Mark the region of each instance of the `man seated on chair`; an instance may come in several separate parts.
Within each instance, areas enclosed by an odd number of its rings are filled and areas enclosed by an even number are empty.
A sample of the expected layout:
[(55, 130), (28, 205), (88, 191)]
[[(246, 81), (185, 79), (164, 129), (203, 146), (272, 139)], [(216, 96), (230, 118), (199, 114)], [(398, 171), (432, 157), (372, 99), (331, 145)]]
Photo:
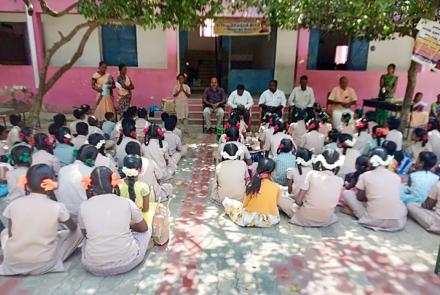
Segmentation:
[(289, 115), (289, 119), (291, 123), (296, 116), (294, 115), (304, 110), (312, 110), (314, 106), (315, 100), (313, 89), (311, 87), (307, 86), (308, 82), (308, 76), (304, 75), (300, 77), (300, 86), (293, 88), (293, 89), (289, 97), (288, 102), (290, 108)]
[(332, 104), (332, 108), (333, 112), (332, 115), (333, 123), (333, 127), (337, 129), (339, 128), (341, 121), (341, 117), (343, 113), (349, 113), (353, 117), (354, 112), (352, 111), (351, 107), (356, 104), (357, 98), (356, 91), (355, 93), (354, 89), (348, 86), (348, 81), (347, 77), (343, 76), (339, 80), (339, 85), (333, 88), (328, 98), (329, 103)]
[(261, 117), (263, 118), (266, 112), (277, 113), (280, 118), (282, 118), (282, 111), (285, 106), (286, 108), (286, 97), (283, 91), (277, 89), (277, 80), (271, 80), (269, 84), (269, 88), (261, 94), (259, 101), (259, 105), (262, 109)]
[(228, 104), (232, 109), (234, 111), (243, 116), (243, 119), (246, 124), (249, 124), (250, 110), (253, 105), (253, 99), (251, 95), (248, 91), (245, 90), (245, 86), (242, 84), (237, 85), (237, 86), (236, 90), (231, 93), (228, 99)]
[(205, 126), (204, 132), (213, 132), (213, 129), (211, 127), (211, 113), (215, 111), (217, 119), (216, 127), (220, 128), (222, 125), (224, 114), (224, 106), (226, 102), (226, 96), (225, 92), (222, 88), (218, 86), (218, 82), (217, 78), (213, 77), (210, 81), (210, 87), (206, 88), (204, 92), (202, 97), (204, 110), (203, 111), (204, 121), (206, 125)]

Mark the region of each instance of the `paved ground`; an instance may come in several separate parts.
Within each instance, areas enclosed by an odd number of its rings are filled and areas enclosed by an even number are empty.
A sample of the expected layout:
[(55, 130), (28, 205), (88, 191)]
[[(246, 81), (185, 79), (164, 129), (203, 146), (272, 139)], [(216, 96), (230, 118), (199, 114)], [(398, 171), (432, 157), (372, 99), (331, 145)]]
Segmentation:
[(306, 229), (288, 223), (284, 216), (280, 225), (272, 229), (239, 228), (226, 218), (221, 209), (209, 200), (209, 184), (213, 170), (212, 159), (214, 136), (195, 135), (187, 141), (191, 142), (188, 158), (183, 159), (175, 178), (176, 197), (171, 203), (173, 234), (171, 241), (165, 246), (153, 249), (141, 265), (129, 273), (113, 277), (96, 277), (88, 273), (81, 267), (79, 250), (67, 262), (68, 272), (30, 277), (0, 277), (0, 294), (208, 294), (422, 294), (440, 294), (440, 278), (432, 273), (440, 241), (439, 237), (425, 232), (410, 220), (405, 230), (398, 233), (379, 233), (359, 227), (351, 217), (339, 214), (340, 222), (325, 229), (310, 228)]

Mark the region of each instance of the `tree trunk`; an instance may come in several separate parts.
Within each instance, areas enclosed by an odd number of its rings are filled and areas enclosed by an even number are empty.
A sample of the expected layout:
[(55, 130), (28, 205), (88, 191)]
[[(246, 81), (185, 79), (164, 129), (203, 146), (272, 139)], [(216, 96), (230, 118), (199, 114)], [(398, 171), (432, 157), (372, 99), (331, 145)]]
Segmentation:
[(417, 72), (420, 66), (419, 64), (414, 61), (411, 61), (411, 63), (407, 73), (408, 77), (407, 85), (400, 118), (401, 122), (400, 128), (403, 133), (404, 133), (408, 125), (409, 121), (408, 121), (411, 108), (412, 100), (414, 95), (417, 79)]
[(30, 112), (30, 123), (33, 128), (37, 127), (37, 126), (39, 122), (39, 117), (42, 106), (43, 98), (45, 94), (45, 93), (44, 89), (40, 88), (33, 100)]

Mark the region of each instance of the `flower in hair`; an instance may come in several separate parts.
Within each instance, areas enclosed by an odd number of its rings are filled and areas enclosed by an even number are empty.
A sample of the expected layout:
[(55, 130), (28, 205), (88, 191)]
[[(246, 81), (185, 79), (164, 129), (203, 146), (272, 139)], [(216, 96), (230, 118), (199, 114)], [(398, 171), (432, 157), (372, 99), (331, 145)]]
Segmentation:
[(285, 147), (285, 145), (281, 143), (279, 146), (279, 149), (284, 149)]
[(72, 137), (69, 133), (65, 133), (67, 134), (64, 134), (63, 139), (64, 143), (69, 143), (71, 141)]
[(144, 133), (149, 133), (150, 129), (149, 127), (145, 127), (143, 130)]
[(305, 161), (303, 158), (297, 157), (296, 159), (296, 163), (299, 165), (306, 167), (311, 166), (313, 162), (311, 158), (309, 161)]
[(321, 164), (324, 168), (329, 170), (333, 170), (337, 168), (342, 166), (344, 163), (344, 157), (339, 158), (335, 163), (331, 164), (327, 163), (327, 161), (323, 155), (321, 154), (320, 154), (313, 159), (313, 163), (321, 163)]
[(25, 188), (25, 187), (28, 183), (26, 175), (24, 175), (20, 177), (18, 185), (21, 187)]
[(134, 138), (138, 137), (137, 136), (136, 130), (135, 132), (134, 130), (130, 132), (130, 137)]
[(363, 121), (362, 118), (360, 121), (359, 119), (356, 123), (356, 128), (361, 129), (362, 129), (366, 128), (368, 123)]
[(228, 121), (225, 125), (225, 129), (230, 129), (232, 127), (230, 123)]
[(377, 155), (373, 155), (369, 160), (370, 164), (374, 167), (385, 166), (385, 167), (389, 166), (392, 162), (394, 158), (393, 156), (388, 156), (386, 160), (384, 161), (381, 157)]
[(103, 139), (99, 141), (96, 145), (96, 147), (98, 150), (102, 148), (105, 144), (105, 140)]
[(112, 187), (115, 187), (122, 183), (122, 179), (120, 179), (116, 173), (112, 173), (111, 178), (111, 183)]
[(341, 147), (346, 148), (352, 148), (355, 144), (356, 140), (354, 139), (350, 140), (348, 139), (346, 140), (341, 143)]
[(58, 183), (55, 181), (49, 178), (43, 180), (40, 186), (46, 191), (52, 191), (58, 187)]
[(136, 177), (138, 176), (140, 171), (137, 169), (130, 168), (124, 167), (122, 169), (122, 173), (126, 175), (128, 177)]
[(226, 135), (225, 136), (224, 138), (226, 142), (229, 142), (230, 141), (230, 137)]
[(244, 152), (240, 149), (234, 154), (236, 155), (232, 155), (232, 156), (227, 153), (228, 152), (222, 151), (221, 153), (221, 157), (224, 159), (229, 160), (233, 160), (240, 159), (242, 157), (243, 153)]
[(86, 191), (91, 185), (91, 176), (89, 175), (87, 175), (83, 177), (81, 181), (83, 185), (83, 187)]

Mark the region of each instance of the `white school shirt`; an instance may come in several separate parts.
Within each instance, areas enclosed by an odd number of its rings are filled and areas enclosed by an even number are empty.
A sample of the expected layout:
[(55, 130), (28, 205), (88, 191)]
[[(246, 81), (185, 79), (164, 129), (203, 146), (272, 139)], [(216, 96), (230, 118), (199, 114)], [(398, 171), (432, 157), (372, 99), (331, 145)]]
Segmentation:
[(140, 142), (137, 140), (130, 137), (126, 137), (124, 136), (119, 145), (116, 145), (116, 152), (115, 157), (119, 167), (123, 167), (123, 161), (125, 157), (127, 154), (125, 150), (126, 149), (126, 145), (130, 142), (135, 142), (139, 144), (140, 146)]
[(402, 132), (401, 132), (397, 130), (390, 130), (385, 139), (391, 141), (395, 142), (397, 146), (396, 151), (398, 151), (402, 150), (403, 135)]
[(293, 89), (290, 95), (288, 100), (289, 106), (294, 106), (302, 110), (306, 108), (313, 107), (315, 100), (313, 89), (310, 87), (306, 86), (306, 90), (303, 91), (301, 87), (299, 86)]
[(273, 93), (268, 89), (262, 93), (259, 100), (259, 105), (265, 105), (271, 107), (277, 107), (281, 106), (285, 107), (286, 105), (286, 98), (284, 92), (278, 89)]
[(428, 133), (429, 141), (429, 142), (432, 147), (432, 151), (437, 157), (437, 164), (440, 160), (440, 132), (437, 130), (433, 130)]
[(292, 141), (294, 149), (296, 149), (296, 145), (291, 136), (283, 132), (279, 132), (275, 134), (274, 134), (270, 137), (269, 144), (269, 149), (265, 149), (270, 151), (269, 156), (270, 157), (272, 158), (276, 156), (278, 148), (283, 138), (284, 139), (289, 139)]
[(72, 144), (73, 144), (75, 148), (79, 150), (85, 143), (87, 140), (87, 136), (83, 135), (78, 135), (72, 139)]
[(313, 152), (313, 154), (320, 154), (323, 152), (324, 146), (325, 136), (317, 131), (313, 130), (305, 134), (305, 140), (304, 147), (309, 150)]
[(362, 153), (367, 145), (373, 140), (372, 136), (369, 134), (367, 130), (363, 131), (361, 131), (359, 137), (357, 134), (359, 133), (356, 133), (355, 139), (355, 143), (353, 147), (353, 149), (355, 149)]
[(159, 140), (157, 139), (150, 139), (149, 143), (148, 145), (142, 144), (141, 149), (142, 155), (147, 158), (155, 161), (161, 170), (162, 169), (166, 169), (167, 165), (167, 161), (169, 164), (170, 158), (170, 157), (168, 153), (168, 143), (164, 140), (162, 140), (162, 148), (160, 147)]
[(6, 142), (10, 150), (12, 150), (12, 145), (13, 147), (14, 143), (20, 141), (20, 137), (19, 134), (21, 130), (21, 128), (17, 126), (13, 126), (9, 132), (7, 137)]
[(119, 175), (118, 171), (117, 170), (115, 161), (109, 156), (107, 155), (102, 155), (99, 151), (97, 157), (95, 161), (95, 165), (96, 167), (103, 166), (110, 168), (111, 171)]
[(82, 180), (84, 176), (90, 175), (94, 168), (86, 165), (82, 162), (76, 159), (73, 163), (63, 167), (59, 170), (58, 181), (59, 186), (57, 190), (55, 190), (55, 194), (58, 201), (64, 204), (71, 215), (78, 216), (79, 207), (83, 201), (87, 200), (86, 192), (83, 186)]
[(55, 174), (58, 175), (58, 173), (60, 169), (60, 163), (59, 159), (45, 150), (39, 150), (32, 154), (32, 165), (41, 164), (45, 164), (52, 168)]
[(67, 221), (70, 217), (68, 212), (64, 205), (58, 202), (52, 200), (43, 194), (31, 193), (31, 194), (15, 200), (8, 205), (3, 214), (8, 219), (12, 220), (12, 229), (11, 227), (12, 236), (7, 238), (6, 243), (2, 245), (5, 263), (10, 265), (17, 264), (34, 264), (48, 262), (56, 256), (57, 243), (58, 223)]
[(79, 227), (86, 230), (86, 242), (83, 248), (83, 254), (86, 260), (91, 263), (97, 265), (101, 265), (107, 263), (123, 261), (128, 261), (136, 256), (139, 251), (139, 247), (136, 242), (130, 229), (130, 225), (141, 222), (143, 218), (142, 212), (137, 207), (134, 202), (127, 198), (123, 198), (113, 194), (96, 195), (81, 204), (79, 220)]
[(355, 164), (356, 160), (361, 154), (359, 151), (352, 148), (347, 148), (346, 153), (346, 155), (343, 155), (343, 148), (338, 148), (337, 150), (340, 155), (340, 156), (344, 158), (344, 162), (339, 171), (337, 175), (343, 177), (345, 177), (347, 174), (352, 173), (356, 171)]
[(28, 171), (28, 167), (17, 167), (16, 169), (10, 170), (6, 173), (6, 177), (8, 188), (8, 195), (7, 197), (9, 201), (13, 200), (19, 197), (21, 197), (25, 195), (25, 191), (23, 187), (19, 185), (19, 182), (23, 175), (24, 177)]
[(88, 136), (95, 133), (102, 135), (104, 135), (104, 132), (99, 128), (95, 126), (90, 126), (89, 124), (88, 135)]
[(253, 105), (253, 99), (251, 95), (248, 91), (244, 90), (243, 94), (239, 97), (238, 92), (239, 91), (235, 90), (230, 95), (228, 99), (228, 105), (235, 109), (239, 106), (237, 105), (243, 105), (248, 111)]

